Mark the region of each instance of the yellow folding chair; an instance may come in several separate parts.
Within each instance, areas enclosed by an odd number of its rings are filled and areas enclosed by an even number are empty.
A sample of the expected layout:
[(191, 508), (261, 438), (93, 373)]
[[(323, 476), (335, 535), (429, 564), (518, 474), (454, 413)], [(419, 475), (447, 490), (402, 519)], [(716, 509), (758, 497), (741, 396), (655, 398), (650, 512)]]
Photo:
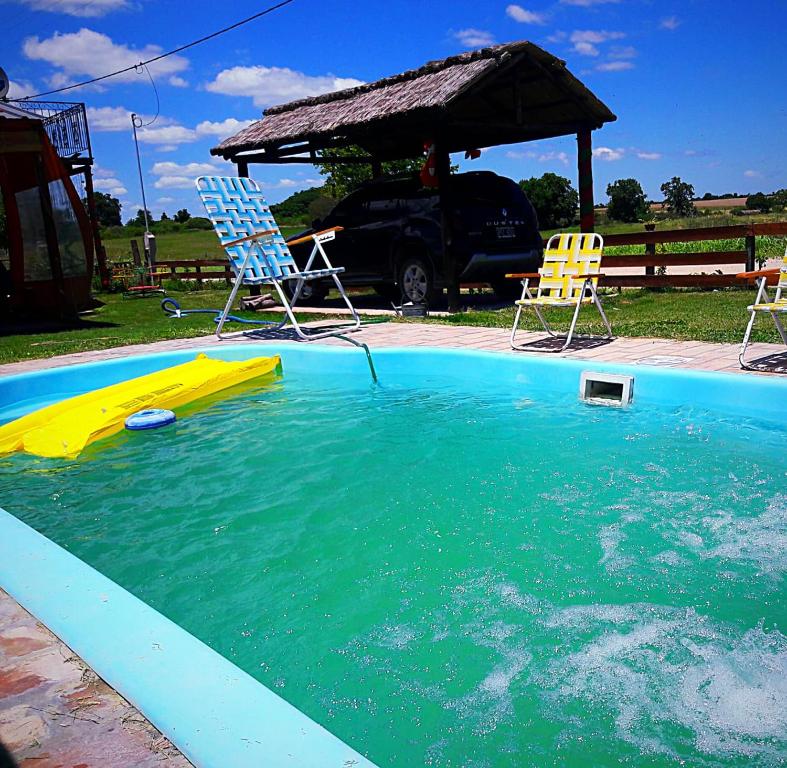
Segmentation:
[[(755, 302), (746, 309), (751, 313), (739, 354), (739, 362), (742, 368), (750, 369), (749, 365), (745, 363), (744, 358), (751, 336), (756, 317), (760, 314), (769, 314), (773, 320), (784, 344), (787, 345), (787, 334), (779, 316), (782, 313), (787, 313), (787, 247), (780, 268), (743, 273), (737, 276), (751, 279), (756, 277), (759, 287)], [(771, 300), (767, 288), (769, 281), (776, 281), (776, 289), (774, 295)]]
[[(566, 339), (562, 347), (543, 351), (562, 352), (569, 346), (572, 340), (581, 307), (586, 304), (595, 303), (607, 330), (607, 339), (612, 338), (612, 329), (602, 307), (597, 291), (604, 242), (600, 235), (592, 233), (567, 233), (554, 235), (550, 238), (545, 249), (543, 266), (535, 273), (518, 274), (506, 276), (522, 278), (523, 289), (521, 298), (515, 302), (517, 308), (510, 340), (512, 349), (533, 349), (532, 345), (526, 346), (515, 342), (523, 308), (532, 308), (545, 330), (552, 338)], [(554, 332), (541, 311), (550, 307), (573, 307), (574, 311), (569, 330), (565, 336)], [(538, 288), (535, 297), (530, 289), (529, 280), (539, 278)]]

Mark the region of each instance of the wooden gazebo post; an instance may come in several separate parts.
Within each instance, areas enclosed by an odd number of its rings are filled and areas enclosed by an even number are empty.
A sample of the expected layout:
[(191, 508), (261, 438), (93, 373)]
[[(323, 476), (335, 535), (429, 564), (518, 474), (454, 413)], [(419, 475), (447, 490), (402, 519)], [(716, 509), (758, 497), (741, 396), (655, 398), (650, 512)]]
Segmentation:
[(436, 168), (438, 183), (439, 201), (441, 213), (441, 236), (443, 256), (443, 273), (447, 282), (448, 312), (457, 312), (460, 308), (460, 285), (455, 263), (455, 256), (453, 251), (452, 212), (450, 173), (450, 156), (442, 141), (435, 140), (435, 150)]
[(594, 214), (594, 204), (592, 170), (592, 145), (590, 129), (583, 129), (577, 133), (578, 151), (578, 184), (579, 192), (580, 232), (594, 232), (595, 221)]

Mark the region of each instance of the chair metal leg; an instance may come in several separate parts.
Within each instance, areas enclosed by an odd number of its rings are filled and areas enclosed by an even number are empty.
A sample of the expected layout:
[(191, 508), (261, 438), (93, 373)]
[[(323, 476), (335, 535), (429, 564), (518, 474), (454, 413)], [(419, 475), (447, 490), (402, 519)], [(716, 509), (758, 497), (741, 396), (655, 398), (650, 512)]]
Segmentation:
[[(741, 368), (751, 370), (750, 366), (744, 362), (744, 358), (746, 350), (749, 344), (757, 313), (753, 308), (750, 310), (751, 316), (745, 332), (744, 337), (738, 357)], [(767, 278), (760, 278), (758, 291), (753, 306), (762, 303), (763, 294), (767, 297), (766, 290)], [(787, 344), (787, 339), (784, 343)]]
[(591, 281), (590, 286), (591, 293), (595, 304), (599, 312), (607, 331), (607, 338), (612, 340), (613, 336), (611, 325), (603, 309), (603, 307), (598, 296), (595, 285)]
[(218, 322), (216, 332), (217, 339), (222, 339), (222, 330), (240, 287), (243, 282), (243, 278), (250, 257), (251, 249), (249, 249), (244, 261), (241, 269), (236, 276), (230, 295)]
[(744, 337), (738, 357), (741, 368), (746, 369), (750, 369), (748, 365), (744, 361), (745, 352), (748, 346), (757, 313), (752, 308), (750, 319), (746, 329)]
[(574, 332), (582, 304), (582, 294), (580, 294), (574, 312), (569, 330), (565, 342), (560, 350), (561, 352), (568, 348), (571, 342)]

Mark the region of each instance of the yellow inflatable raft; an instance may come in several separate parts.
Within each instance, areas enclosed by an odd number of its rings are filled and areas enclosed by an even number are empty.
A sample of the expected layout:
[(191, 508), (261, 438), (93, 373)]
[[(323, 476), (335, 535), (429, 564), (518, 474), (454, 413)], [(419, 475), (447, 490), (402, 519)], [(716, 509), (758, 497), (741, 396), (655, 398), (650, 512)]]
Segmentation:
[(220, 391), (267, 375), (281, 372), (279, 356), (259, 357), (243, 361), (222, 361), (199, 354), (195, 360), (67, 399), (36, 411), (0, 427), (0, 455), (21, 451), (44, 457), (77, 457), (86, 445), (122, 430), (126, 417), (140, 410), (154, 408), (174, 409)]

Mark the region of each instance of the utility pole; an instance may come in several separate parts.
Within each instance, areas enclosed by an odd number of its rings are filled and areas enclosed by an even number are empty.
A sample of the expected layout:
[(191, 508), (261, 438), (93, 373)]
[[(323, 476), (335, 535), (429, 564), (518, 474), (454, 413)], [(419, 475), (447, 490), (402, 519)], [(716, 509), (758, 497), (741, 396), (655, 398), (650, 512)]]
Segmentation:
[(143, 175), (141, 165), (137, 128), (143, 126), (142, 120), (136, 113), (132, 113), (131, 118), (138, 170), (141, 191), (143, 204), (143, 213), (145, 224), (145, 231), (143, 239), (146, 261), (149, 272), (153, 268), (155, 260), (155, 239), (153, 235), (150, 231), (144, 186)]

